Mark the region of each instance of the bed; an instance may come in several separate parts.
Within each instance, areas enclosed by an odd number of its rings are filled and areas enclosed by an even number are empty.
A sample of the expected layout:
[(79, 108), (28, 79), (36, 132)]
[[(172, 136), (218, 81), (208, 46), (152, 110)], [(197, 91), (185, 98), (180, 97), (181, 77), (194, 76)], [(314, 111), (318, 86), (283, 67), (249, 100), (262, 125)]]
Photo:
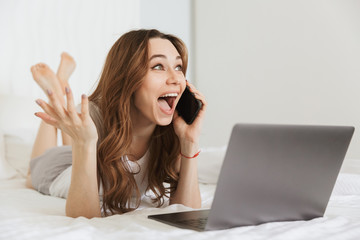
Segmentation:
[[(32, 99), (22, 98), (11, 96), (0, 96), (0, 235), (0, 239), (190, 239), (315, 239), (360, 239), (360, 160), (346, 158), (332, 194), (324, 217), (318, 218), (308, 221), (280, 222), (268, 223), (256, 226), (240, 227), (220, 231), (200, 232), (181, 229), (148, 219), (147, 215), (192, 210), (182, 205), (166, 205), (161, 208), (155, 208), (148, 198), (144, 200), (139, 209), (130, 213), (102, 218), (87, 219), (82, 217), (78, 218), (65, 217), (65, 200), (60, 198), (46, 196), (25, 187), (25, 176), (32, 143), (34, 139), (38, 123), (32, 113), (37, 110)], [(202, 208), (210, 208), (216, 187), (216, 183), (226, 146), (213, 148), (204, 147), (199, 161), (199, 177), (202, 200)], [(21, 113), (16, 109), (22, 109)]]

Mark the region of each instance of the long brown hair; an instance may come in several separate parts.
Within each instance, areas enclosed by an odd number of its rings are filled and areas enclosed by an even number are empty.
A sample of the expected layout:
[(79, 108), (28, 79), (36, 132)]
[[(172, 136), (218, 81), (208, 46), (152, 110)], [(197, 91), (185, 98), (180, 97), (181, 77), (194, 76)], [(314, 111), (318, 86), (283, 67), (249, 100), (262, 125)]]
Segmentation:
[[(155, 29), (147, 30), (142, 29), (128, 32), (120, 37), (111, 48), (106, 59), (100, 79), (97, 87), (89, 99), (99, 110), (101, 121), (97, 123), (99, 135), (97, 154), (97, 162), (98, 178), (103, 187), (103, 203), (102, 208), (105, 214), (123, 213), (134, 210), (140, 203), (140, 194), (132, 172), (124, 162), (122, 158), (130, 147), (132, 140), (132, 122), (130, 116), (131, 103), (133, 94), (141, 85), (148, 68), (148, 44), (150, 38), (160, 38), (169, 40), (176, 48), (182, 59), (184, 76), (186, 73), (188, 56), (185, 44), (175, 36), (162, 33)], [(180, 149), (179, 139), (175, 133), (172, 124), (165, 126), (157, 126), (150, 141), (149, 151), (148, 178), (148, 190), (152, 190), (155, 194), (155, 201), (160, 207), (164, 202), (164, 196), (168, 197), (176, 188), (178, 177), (175, 168), (175, 163), (179, 155)], [(133, 191), (137, 192), (136, 207), (130, 206)], [(165, 187), (164, 182), (170, 183), (170, 187)]]

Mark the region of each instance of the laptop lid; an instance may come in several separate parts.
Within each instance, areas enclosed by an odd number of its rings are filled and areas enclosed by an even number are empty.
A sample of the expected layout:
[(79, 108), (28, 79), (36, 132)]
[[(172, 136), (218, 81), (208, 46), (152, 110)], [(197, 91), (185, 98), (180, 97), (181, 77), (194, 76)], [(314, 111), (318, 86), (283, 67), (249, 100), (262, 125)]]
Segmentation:
[(268, 222), (277, 221), (308, 220), (317, 217), (323, 216), (325, 210), (344, 158), (354, 131), (354, 127), (342, 126), (271, 125), (255, 124), (236, 124), (233, 129), (219, 178), (211, 210), (210, 210), (205, 230), (212, 230), (229, 228), (239, 226), (255, 225)]

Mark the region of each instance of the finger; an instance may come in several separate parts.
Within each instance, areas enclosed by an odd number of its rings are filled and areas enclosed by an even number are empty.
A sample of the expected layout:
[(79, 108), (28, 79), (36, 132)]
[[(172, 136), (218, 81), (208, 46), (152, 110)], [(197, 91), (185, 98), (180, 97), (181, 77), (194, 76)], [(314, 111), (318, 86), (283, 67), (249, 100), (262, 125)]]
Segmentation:
[(189, 85), (189, 87), (192, 92), (196, 90), (196, 87), (194, 85), (187, 81), (186, 83), (188, 87)]
[(173, 123), (177, 126), (181, 126), (181, 124), (186, 124), (183, 118), (178, 115), (177, 111), (175, 111), (173, 117)]
[(54, 110), (53, 109), (49, 104), (44, 101), (40, 99), (37, 99), (35, 102), (44, 110), (46, 114), (47, 114), (53, 118), (57, 118), (58, 117)]
[(190, 91), (196, 95), (200, 95), (200, 96), (204, 97), (204, 96), (200, 91), (196, 89), (194, 85), (188, 82), (187, 83), (188, 87), (189, 85)]
[(201, 101), (202, 105), (201, 107), (201, 111), (205, 111), (207, 107), (207, 102), (205, 98), (201, 96), (198, 96), (197, 99)]
[(195, 94), (198, 95), (200, 95), (205, 96), (203, 94), (192, 85), (193, 86), (188, 86), (190, 87), (190, 91)]
[(198, 113), (198, 114), (194, 121), (195, 125), (200, 122), (203, 120), (201, 119), (204, 119), (206, 112), (207, 107), (207, 103), (205, 99), (206, 98), (200, 98), (202, 99), (198, 99), (200, 100), (202, 104), (199, 112)]
[(196, 99), (200, 100), (203, 104), (207, 104), (207, 102), (205, 96), (200, 93), (195, 93), (195, 95)]
[(82, 94), (81, 99), (81, 117), (84, 121), (89, 115), (89, 110), (88, 101), (88, 97), (84, 94)]
[(195, 89), (194, 91), (193, 89), (193, 94), (194, 94), (196, 99), (200, 100), (202, 103), (202, 109), (205, 109), (207, 105), (207, 102), (205, 96), (199, 91)]
[(200, 102), (201, 101), (202, 104), (200, 110), (198, 114), (198, 115), (201, 119), (204, 115), (207, 107), (207, 102), (205, 98), (202, 94), (196, 94), (196, 100), (197, 98)]
[(175, 119), (179, 118), (179, 116), (177, 112), (178, 111), (175, 111), (173, 116), (173, 120), (177, 120)]
[(205, 96), (199, 92), (194, 92), (195, 98), (202, 101), (205, 101)]
[(52, 106), (54, 111), (59, 117), (64, 118), (65, 114), (65, 110), (63, 106), (59, 101), (57, 98), (56, 94), (54, 94), (51, 90), (47, 90), (47, 93)]
[(57, 120), (53, 118), (47, 114), (42, 112), (37, 112), (34, 114), (37, 118), (38, 117), (44, 121), (46, 123), (58, 128), (58, 124)]
[(71, 89), (69, 87), (65, 87), (65, 90), (67, 102), (67, 110), (71, 118), (77, 118), (78, 116), (74, 102), (73, 95)]

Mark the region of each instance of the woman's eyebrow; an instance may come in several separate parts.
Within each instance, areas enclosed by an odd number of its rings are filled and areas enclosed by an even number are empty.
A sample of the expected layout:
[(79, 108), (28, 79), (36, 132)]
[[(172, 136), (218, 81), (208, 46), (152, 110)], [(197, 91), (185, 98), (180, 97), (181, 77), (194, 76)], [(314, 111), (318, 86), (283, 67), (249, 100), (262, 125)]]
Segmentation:
[[(161, 54), (154, 54), (156, 55), (152, 55), (149, 60), (151, 60), (155, 58), (162, 58), (167, 59), (167, 57), (165, 55)], [(177, 56), (176, 59), (181, 59), (181, 56)]]

